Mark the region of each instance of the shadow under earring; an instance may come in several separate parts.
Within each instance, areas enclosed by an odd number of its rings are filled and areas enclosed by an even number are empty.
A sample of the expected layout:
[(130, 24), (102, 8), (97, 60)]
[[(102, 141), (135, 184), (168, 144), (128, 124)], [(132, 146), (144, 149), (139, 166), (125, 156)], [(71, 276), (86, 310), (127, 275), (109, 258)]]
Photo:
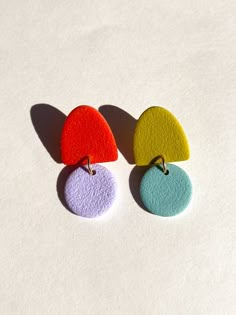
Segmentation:
[(83, 217), (92, 218), (99, 216), (106, 212), (112, 206), (116, 193), (116, 185), (115, 180), (112, 174), (109, 170), (102, 166), (94, 163), (108, 162), (117, 160), (118, 154), (116, 143), (114, 137), (110, 128), (103, 116), (95, 109), (86, 105), (82, 105), (75, 108), (69, 115), (66, 120), (62, 131), (61, 142), (61, 153), (63, 163), (67, 165), (79, 165), (69, 176), (66, 182), (64, 191), (66, 203), (73, 213)]
[(187, 160), (190, 156), (190, 152), (188, 142), (186, 136), (182, 127), (176, 118), (167, 110), (161, 107), (151, 107), (144, 112), (140, 117), (135, 128), (134, 139), (134, 157), (136, 165), (141, 166), (154, 165), (147, 170), (142, 179), (140, 185), (140, 196), (146, 208), (152, 213), (161, 216), (167, 217), (174, 216), (183, 211), (190, 202), (192, 193), (192, 186), (189, 176), (180, 167), (168, 163)]

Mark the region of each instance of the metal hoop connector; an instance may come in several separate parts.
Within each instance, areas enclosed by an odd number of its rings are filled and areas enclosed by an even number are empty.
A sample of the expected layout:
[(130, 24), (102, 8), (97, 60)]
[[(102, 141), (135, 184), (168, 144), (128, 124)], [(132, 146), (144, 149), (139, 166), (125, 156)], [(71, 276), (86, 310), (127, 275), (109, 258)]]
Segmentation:
[(96, 173), (96, 171), (92, 169), (91, 165), (90, 164), (90, 158), (88, 155), (87, 159), (88, 163), (87, 163), (89, 175), (95, 175)]
[(170, 174), (169, 173), (169, 171), (166, 166), (165, 160), (163, 155), (161, 155), (157, 156), (154, 160), (153, 158), (152, 163), (156, 163), (160, 158), (162, 161), (163, 173), (166, 175)]

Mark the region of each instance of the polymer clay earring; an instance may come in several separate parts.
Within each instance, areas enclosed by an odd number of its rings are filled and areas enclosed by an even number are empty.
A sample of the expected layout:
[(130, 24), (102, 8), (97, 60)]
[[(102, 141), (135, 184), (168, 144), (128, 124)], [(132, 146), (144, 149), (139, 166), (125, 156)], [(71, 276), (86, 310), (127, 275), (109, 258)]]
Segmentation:
[(145, 172), (140, 184), (140, 196), (147, 210), (154, 214), (165, 217), (175, 216), (181, 212), (186, 208), (190, 201), (192, 193), (192, 186), (189, 176), (179, 167), (173, 164), (168, 163), (189, 160), (190, 154), (189, 145), (184, 130), (174, 115), (167, 110), (161, 107), (151, 107), (144, 112), (140, 117), (137, 123), (134, 134), (134, 159), (136, 165), (141, 166), (154, 165)]
[(79, 165), (69, 176), (65, 184), (64, 194), (66, 202), (71, 211), (80, 216), (89, 218), (93, 218), (101, 215), (107, 211), (111, 206), (115, 198), (116, 190), (116, 184), (112, 173), (104, 167), (95, 163), (109, 162), (117, 160), (118, 156), (117, 146), (111, 130), (108, 124), (102, 115), (95, 109), (86, 105), (82, 105), (75, 108), (68, 116), (63, 127), (61, 139), (61, 154), (63, 163), (67, 165)]

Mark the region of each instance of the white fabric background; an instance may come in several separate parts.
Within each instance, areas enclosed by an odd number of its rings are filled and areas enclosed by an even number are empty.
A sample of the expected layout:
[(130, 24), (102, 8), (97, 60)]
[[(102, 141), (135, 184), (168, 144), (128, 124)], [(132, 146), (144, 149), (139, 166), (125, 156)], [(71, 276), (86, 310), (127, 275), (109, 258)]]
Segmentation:
[[(0, 314), (18, 314), (145, 315), (168, 314), (236, 314), (236, 253), (235, 249), (236, 229), (235, 158), (236, 46), (236, 1), (185, 0), (145, 1), (120, 0), (84, 1), (22, 1), (0, 0), (0, 7), (0, 100), (1, 107), (0, 126), (1, 182), (0, 209)], [(178, 217), (167, 219), (151, 215), (138, 206), (130, 191), (129, 177), (133, 167), (120, 152), (118, 162), (105, 164), (115, 174), (119, 187), (119, 196), (115, 205), (107, 215), (97, 220), (86, 220), (71, 214), (62, 205), (57, 195), (56, 184), (63, 165), (55, 162), (40, 140), (31, 121), (30, 112), (32, 106), (40, 103), (49, 104), (66, 114), (79, 104), (88, 104), (98, 108), (102, 105), (111, 104), (127, 112), (136, 119), (150, 105), (160, 105), (173, 112), (185, 128), (191, 147), (191, 160), (179, 164), (191, 177), (194, 190), (193, 199), (187, 211)], [(126, 122), (120, 121), (120, 132), (130, 134), (134, 120), (126, 115)], [(125, 147), (126, 153), (130, 155), (130, 148)]]

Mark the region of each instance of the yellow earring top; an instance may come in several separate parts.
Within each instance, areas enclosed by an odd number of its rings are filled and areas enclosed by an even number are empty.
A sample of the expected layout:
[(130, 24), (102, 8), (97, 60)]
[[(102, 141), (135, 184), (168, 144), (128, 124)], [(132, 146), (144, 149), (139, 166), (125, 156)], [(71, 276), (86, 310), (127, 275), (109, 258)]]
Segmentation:
[(137, 123), (134, 134), (134, 156), (135, 164), (140, 166), (158, 163), (158, 160), (154, 161), (158, 156), (164, 156), (166, 162), (174, 162), (188, 160), (190, 156), (190, 151), (188, 141), (182, 126), (173, 114), (167, 110), (161, 107), (150, 107), (141, 115)]

